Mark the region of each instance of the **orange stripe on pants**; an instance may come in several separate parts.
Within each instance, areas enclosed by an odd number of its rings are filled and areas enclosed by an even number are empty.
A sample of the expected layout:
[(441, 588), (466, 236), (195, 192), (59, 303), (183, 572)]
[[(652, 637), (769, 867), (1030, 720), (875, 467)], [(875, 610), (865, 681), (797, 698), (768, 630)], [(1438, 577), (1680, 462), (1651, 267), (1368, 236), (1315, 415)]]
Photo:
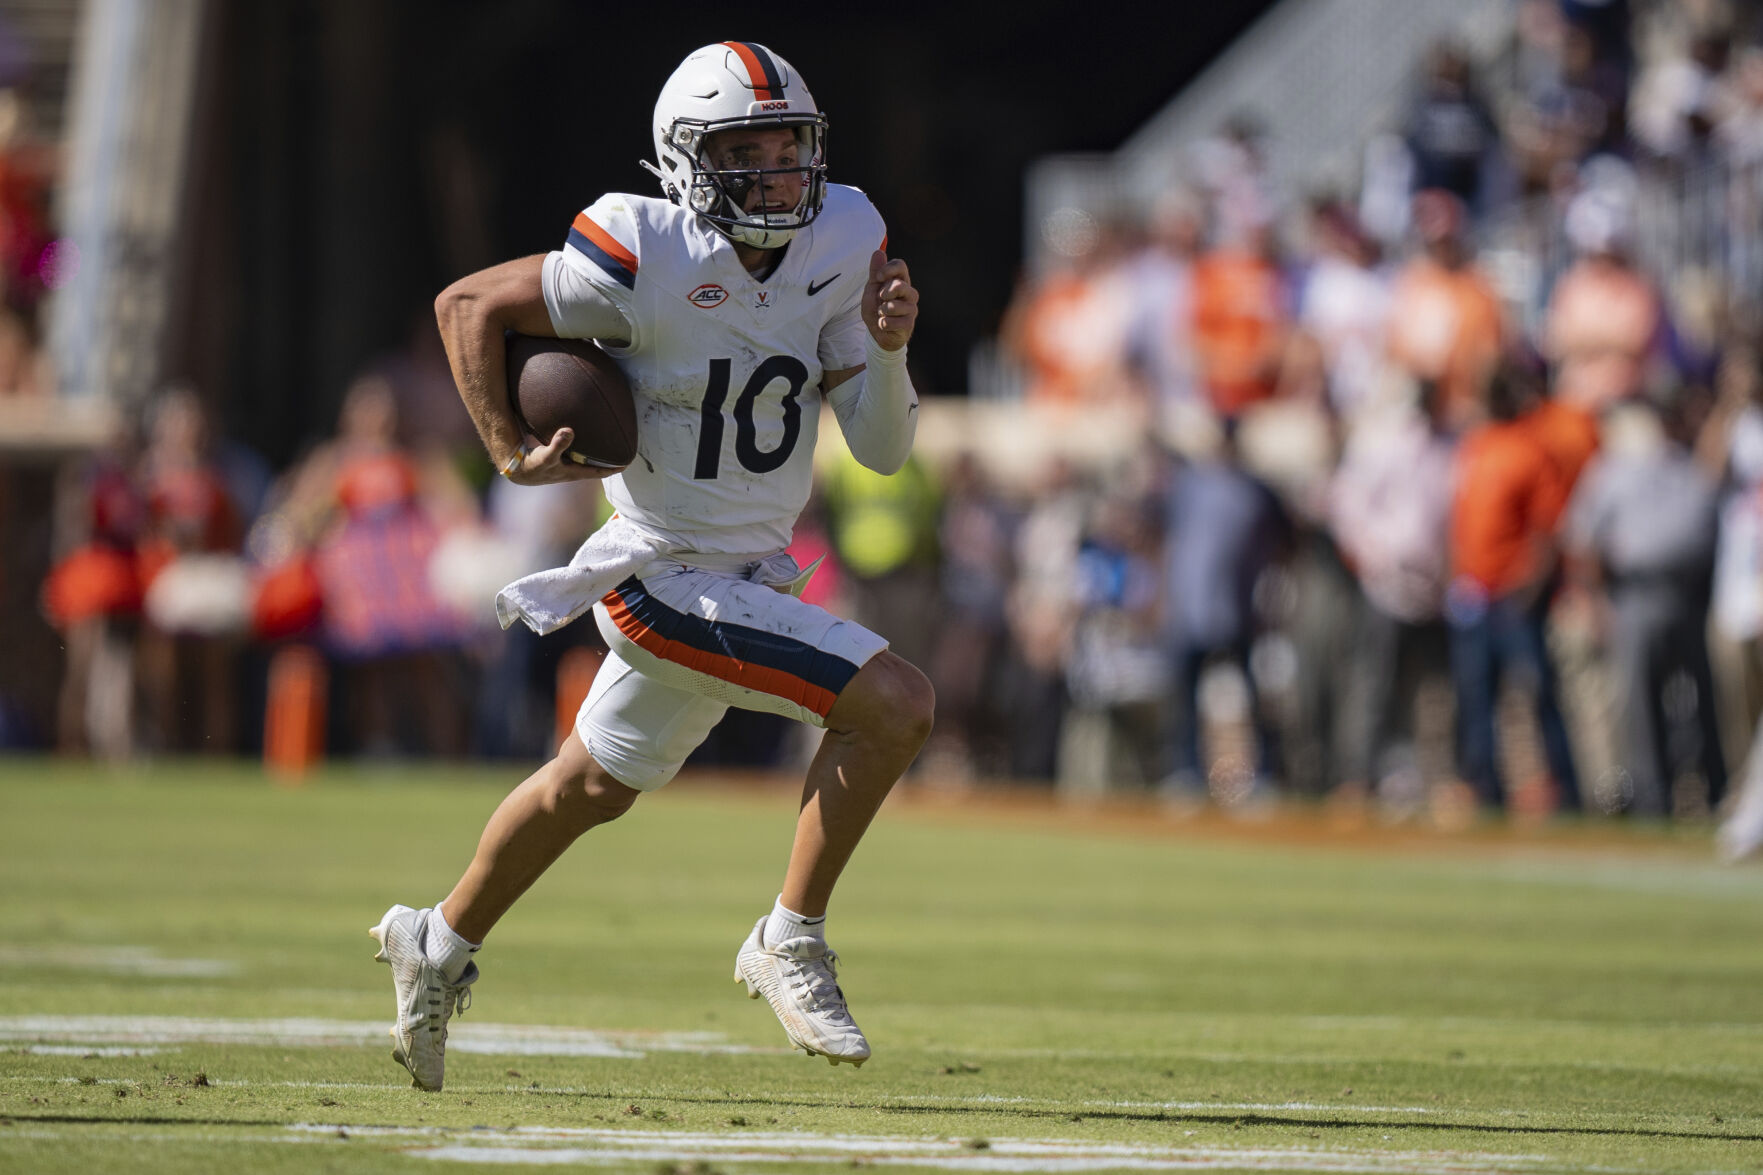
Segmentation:
[(836, 700), (837, 695), (796, 675), (768, 667), (756, 665), (667, 638), (650, 628), (629, 611), (622, 597), (615, 591), (602, 598), (617, 629), (639, 647), (661, 659), (745, 688), (783, 698), (811, 711), (824, 719)]

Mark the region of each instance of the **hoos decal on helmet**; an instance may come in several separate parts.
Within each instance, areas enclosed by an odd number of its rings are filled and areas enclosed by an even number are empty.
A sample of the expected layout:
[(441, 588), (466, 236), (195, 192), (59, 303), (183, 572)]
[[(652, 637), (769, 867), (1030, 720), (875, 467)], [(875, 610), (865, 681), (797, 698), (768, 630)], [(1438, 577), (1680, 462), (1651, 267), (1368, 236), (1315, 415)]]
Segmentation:
[[(658, 164), (642, 163), (661, 180), (667, 199), (702, 216), (734, 242), (761, 249), (781, 248), (820, 213), (825, 191), (825, 150), (827, 122), (798, 73), (783, 58), (754, 42), (727, 41), (693, 51), (663, 85), (652, 122)], [(792, 167), (717, 165), (709, 151), (711, 137), (719, 131), (787, 129), (794, 133), (798, 155)], [(800, 176), (800, 195), (791, 208), (763, 206), (749, 213), (746, 206), (753, 189), (780, 175)]]

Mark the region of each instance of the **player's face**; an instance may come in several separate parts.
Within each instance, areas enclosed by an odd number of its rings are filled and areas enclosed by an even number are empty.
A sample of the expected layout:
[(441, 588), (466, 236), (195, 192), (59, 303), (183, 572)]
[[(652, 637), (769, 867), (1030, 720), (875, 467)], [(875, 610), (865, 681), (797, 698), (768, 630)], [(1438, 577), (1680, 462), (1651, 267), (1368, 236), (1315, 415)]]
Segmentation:
[(712, 133), (706, 141), (705, 154), (710, 166), (716, 170), (762, 172), (758, 182), (725, 179), (722, 186), (748, 216), (762, 212), (787, 212), (795, 209), (801, 199), (806, 180), (800, 145), (793, 130), (785, 128), (739, 128)]

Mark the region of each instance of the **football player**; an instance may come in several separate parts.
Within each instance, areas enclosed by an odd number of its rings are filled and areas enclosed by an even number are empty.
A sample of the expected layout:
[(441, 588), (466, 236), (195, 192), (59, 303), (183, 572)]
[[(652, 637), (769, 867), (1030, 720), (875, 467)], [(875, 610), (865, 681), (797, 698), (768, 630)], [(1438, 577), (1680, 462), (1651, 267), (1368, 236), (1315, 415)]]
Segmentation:
[(603, 474), (563, 458), (574, 438), (566, 427), (548, 438), (526, 438), (508, 407), (503, 333), (596, 339), (629, 378), (638, 417), (638, 459), (604, 485), (617, 514), (563, 567), (511, 583), (496, 599), (504, 628), (518, 619), (545, 634), (592, 610), (611, 650), (557, 756), (524, 781), (496, 809), (462, 878), (433, 909), (395, 905), (372, 931), (394, 973), (398, 1010), (393, 1052), (422, 1089), (442, 1088), (447, 1022), (479, 975), (472, 956), (504, 912), (579, 835), (626, 812), (642, 793), (664, 786), (731, 705), (787, 715), (827, 731), (808, 771), (782, 891), (736, 952), (735, 979), (769, 1002), (795, 1047), (859, 1066), (871, 1049), (846, 1007), (823, 926), (831, 890), (880, 804), (927, 739), (935, 699), (926, 677), (873, 633), (796, 598), (807, 577), (783, 551), (809, 493), (821, 405), (829, 404), (855, 457), (885, 475), (905, 464), (915, 433), (917, 401), (905, 364), (920, 300), (903, 261), (887, 258), (884, 222), (860, 190), (826, 182), (826, 119), (791, 64), (755, 42), (723, 42), (693, 52), (663, 86), (652, 124), (663, 199), (610, 193), (577, 215), (561, 250), (505, 263), (461, 279), (439, 296), (436, 312), (456, 383), (495, 465), (523, 486)]

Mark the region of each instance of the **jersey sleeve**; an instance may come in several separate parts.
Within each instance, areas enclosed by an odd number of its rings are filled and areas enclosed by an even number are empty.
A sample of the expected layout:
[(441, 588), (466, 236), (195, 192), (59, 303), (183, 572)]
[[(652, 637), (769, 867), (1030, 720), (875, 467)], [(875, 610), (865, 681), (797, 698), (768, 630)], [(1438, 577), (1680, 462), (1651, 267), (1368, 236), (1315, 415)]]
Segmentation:
[(867, 332), (861, 318), (860, 303), (854, 299), (850, 304), (841, 308), (823, 327), (818, 342), (818, 360), (825, 371), (839, 371), (861, 366), (866, 362), (865, 344)]
[(567, 263), (564, 251), (554, 251), (545, 257), (542, 270), (543, 289), (547, 311), (555, 334), (561, 338), (596, 339), (615, 345), (628, 345), (634, 333), (624, 313), (589, 277)]
[(615, 193), (604, 196), (575, 216), (562, 249), (548, 256), (544, 268), (544, 296), (553, 327), (563, 337), (609, 337), (600, 333), (608, 323), (607, 307), (615, 310), (627, 329), (620, 333), (635, 347), (641, 326), (635, 307), (635, 293), (640, 265), (641, 239), (636, 216), (625, 197)]

